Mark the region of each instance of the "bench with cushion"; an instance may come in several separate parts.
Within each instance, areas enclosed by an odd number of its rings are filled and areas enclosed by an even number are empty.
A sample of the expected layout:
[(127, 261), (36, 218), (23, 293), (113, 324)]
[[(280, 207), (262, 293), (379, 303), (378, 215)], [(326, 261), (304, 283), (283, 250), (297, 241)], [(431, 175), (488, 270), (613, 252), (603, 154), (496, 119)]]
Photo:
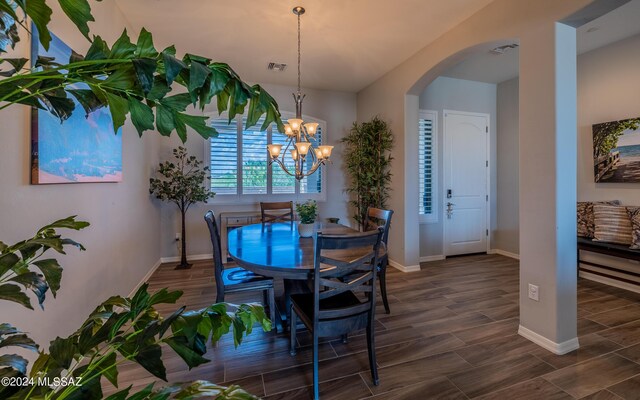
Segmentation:
[(623, 245), (598, 241), (594, 241), (590, 238), (578, 237), (577, 241), (578, 255), (577, 253), (578, 266), (578, 270), (602, 277), (619, 281), (635, 285), (640, 285), (640, 267), (635, 271), (620, 268), (613, 265), (605, 265), (595, 261), (585, 260), (581, 256), (581, 251), (586, 251), (615, 257), (628, 260), (634, 260), (640, 262), (640, 250), (630, 249), (628, 245)]
[[(640, 267), (636, 264), (640, 263), (640, 207), (623, 205), (617, 200), (591, 202), (577, 202), (577, 245), (578, 249), (577, 253), (578, 269), (580, 276), (640, 292)], [(613, 258), (600, 257), (596, 256), (585, 257), (584, 252), (602, 254)]]

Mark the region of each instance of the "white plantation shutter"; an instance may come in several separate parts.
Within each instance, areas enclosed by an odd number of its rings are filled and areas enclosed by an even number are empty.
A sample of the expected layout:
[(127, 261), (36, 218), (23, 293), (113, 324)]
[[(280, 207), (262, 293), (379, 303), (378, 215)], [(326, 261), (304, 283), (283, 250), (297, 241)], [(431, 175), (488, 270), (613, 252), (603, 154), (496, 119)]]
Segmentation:
[(218, 137), (210, 139), (210, 155), (211, 191), (217, 194), (238, 194), (238, 184), (237, 180), (238, 176), (238, 133), (237, 124), (234, 120), (228, 125), (226, 119), (213, 119), (212, 125), (219, 133)]
[[(243, 128), (247, 119), (237, 118), (229, 124), (227, 118), (212, 118), (211, 126), (215, 128), (219, 133), (218, 137), (210, 139), (210, 160), (211, 190), (218, 195), (235, 195), (280, 196), (304, 194), (309, 194), (311, 198), (324, 200), (323, 193), (322, 177), (323, 167), (319, 168), (311, 177), (306, 177), (298, 184), (294, 178), (282, 170), (278, 164), (273, 164), (269, 167), (269, 157), (266, 144), (282, 144), (285, 152), (287, 137), (270, 126), (266, 131), (260, 131), (262, 121), (248, 129)], [(304, 119), (308, 122), (319, 122), (318, 131), (312, 142), (314, 146), (321, 145), (325, 133), (323, 129), (325, 125), (323, 121)], [(294, 165), (289, 152), (290, 148), (285, 157), (285, 163), (290, 171), (294, 171)], [(310, 166), (305, 164), (305, 170), (309, 170)], [(221, 199), (217, 195), (215, 199)]]
[[(271, 167), (272, 169), (272, 193), (277, 194), (291, 193), (292, 195), (296, 190), (296, 185), (295, 178), (284, 171), (279, 165), (274, 163)], [(272, 144), (282, 144), (282, 152), (287, 152), (285, 159), (285, 164), (290, 171), (294, 170), (294, 164), (289, 152), (292, 148), (286, 149), (287, 136), (278, 132), (272, 132)]]
[[(267, 194), (267, 174), (268, 156), (267, 143), (267, 131), (262, 132), (259, 130), (263, 122), (259, 121), (255, 126), (245, 130), (241, 133), (242, 149), (242, 194)], [(243, 127), (247, 119), (243, 119), (242, 122)]]
[(435, 181), (436, 177), (435, 167), (436, 145), (436, 113), (428, 111), (421, 111), (418, 123), (418, 159), (419, 181), (419, 214), (433, 217), (426, 220), (437, 220), (435, 209), (435, 189), (436, 185)]

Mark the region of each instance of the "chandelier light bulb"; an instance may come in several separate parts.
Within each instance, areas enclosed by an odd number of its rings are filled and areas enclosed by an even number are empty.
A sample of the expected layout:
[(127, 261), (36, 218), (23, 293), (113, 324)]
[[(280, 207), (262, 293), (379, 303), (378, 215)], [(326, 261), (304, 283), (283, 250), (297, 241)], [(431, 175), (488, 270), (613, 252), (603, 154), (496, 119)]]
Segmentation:
[(330, 158), (332, 152), (333, 146), (323, 145), (325, 146), (319, 146), (319, 150), (322, 152), (323, 156), (323, 158), (327, 159)]
[(275, 159), (276, 158), (280, 155), (281, 151), (282, 145), (278, 144), (272, 144), (267, 146), (271, 157)]
[(316, 134), (318, 125), (320, 124), (316, 123), (305, 123), (304, 126), (308, 134), (312, 136)]
[(293, 131), (299, 131), (301, 126), (303, 122), (303, 120), (295, 118), (291, 119), (289, 119), (288, 122), (290, 126)]
[(308, 152), (310, 147), (310, 143), (308, 142), (297, 142), (295, 145), (298, 153), (302, 156), (306, 156)]
[(294, 135), (293, 129), (292, 129), (291, 125), (287, 124), (284, 125), (285, 130), (285, 134), (288, 136), (290, 136)]
[(293, 149), (291, 150), (290, 151), (291, 155), (293, 160), (296, 161), (298, 160), (298, 154), (297, 150)]

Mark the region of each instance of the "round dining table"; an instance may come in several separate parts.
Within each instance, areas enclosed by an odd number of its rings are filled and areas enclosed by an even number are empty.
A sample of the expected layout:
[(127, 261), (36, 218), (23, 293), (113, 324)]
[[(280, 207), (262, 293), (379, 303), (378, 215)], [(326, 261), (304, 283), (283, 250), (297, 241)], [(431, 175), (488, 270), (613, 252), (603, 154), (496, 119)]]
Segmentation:
[[(277, 223), (262, 223), (243, 226), (228, 232), (228, 251), (231, 258), (240, 266), (257, 274), (284, 280), (284, 296), (277, 299), (277, 314), (280, 320), (276, 322), (277, 330), (286, 330), (291, 294), (308, 291), (307, 281), (314, 268), (314, 237), (299, 237), (297, 222), (279, 222)], [(316, 231), (328, 234), (346, 234), (359, 232), (346, 226), (332, 223), (316, 223)], [(339, 254), (331, 255), (332, 258), (347, 259), (351, 257), (358, 257), (357, 253), (350, 252), (349, 254)], [(367, 254), (365, 249), (360, 255)], [(331, 252), (340, 252), (340, 250), (331, 250)]]
[[(299, 237), (297, 222), (280, 222), (276, 223), (262, 223), (243, 226), (229, 231), (228, 236), (228, 251), (231, 258), (240, 266), (255, 273), (265, 276), (296, 280), (306, 280), (314, 267), (314, 238)], [(316, 223), (316, 231), (328, 234), (346, 234), (359, 232), (346, 226), (332, 223)]]

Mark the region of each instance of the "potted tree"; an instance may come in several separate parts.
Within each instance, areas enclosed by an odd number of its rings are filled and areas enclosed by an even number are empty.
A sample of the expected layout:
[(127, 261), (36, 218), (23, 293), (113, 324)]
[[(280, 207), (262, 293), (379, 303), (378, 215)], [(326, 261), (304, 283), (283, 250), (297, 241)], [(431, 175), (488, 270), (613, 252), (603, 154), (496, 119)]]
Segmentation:
[(296, 211), (299, 217), (298, 232), (301, 237), (309, 237), (313, 236), (315, 226), (315, 222), (317, 215), (317, 204), (314, 200), (309, 200), (304, 203), (296, 203)]
[(391, 172), (391, 151), (393, 147), (393, 136), (387, 122), (376, 116), (369, 121), (361, 123), (354, 123), (348, 135), (341, 140), (344, 145), (344, 157), (347, 175), (349, 176), (349, 185), (346, 191), (351, 194), (350, 204), (354, 209), (353, 219), (361, 226), (364, 222), (368, 207), (385, 208), (390, 194)]
[(187, 260), (186, 251), (186, 238), (185, 217), (190, 206), (198, 202), (204, 202), (216, 195), (203, 185), (208, 167), (201, 168), (202, 162), (195, 157), (187, 154), (186, 148), (180, 146), (172, 151), (176, 162), (165, 161), (159, 164), (158, 172), (162, 177), (150, 179), (150, 193), (160, 200), (172, 202), (176, 204), (181, 214), (181, 260), (176, 269), (187, 269), (191, 267)]

